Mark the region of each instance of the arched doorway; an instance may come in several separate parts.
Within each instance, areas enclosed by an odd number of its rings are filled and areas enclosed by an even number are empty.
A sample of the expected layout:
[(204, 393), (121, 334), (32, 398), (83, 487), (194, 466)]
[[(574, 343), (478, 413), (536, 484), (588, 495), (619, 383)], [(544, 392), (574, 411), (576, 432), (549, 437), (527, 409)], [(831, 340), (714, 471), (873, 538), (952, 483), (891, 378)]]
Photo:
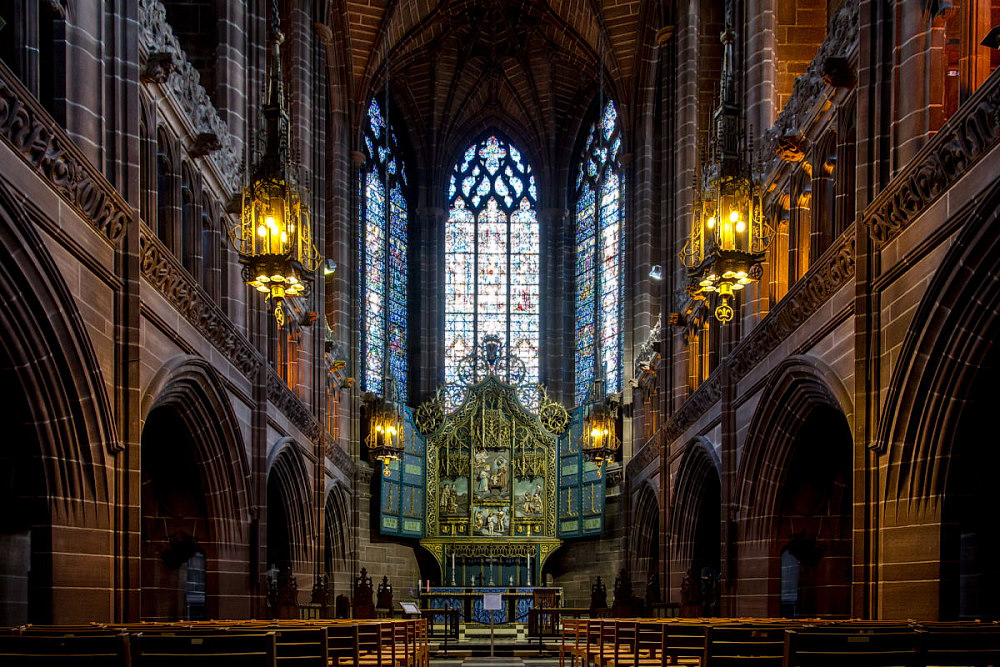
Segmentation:
[(775, 537), (780, 563), (780, 614), (784, 618), (850, 616), (851, 548), (851, 494), (852, 454), (850, 430), (842, 412), (827, 406), (819, 406), (812, 410), (796, 435), (781, 491)]
[(941, 618), (966, 620), (977, 619), (993, 621), (1000, 620), (1000, 533), (997, 529), (997, 509), (1000, 499), (996, 481), (1000, 463), (1000, 445), (992, 420), (994, 405), (992, 390), (1000, 376), (1000, 350), (994, 350), (976, 375), (968, 401), (964, 403), (948, 467), (942, 515), (941, 582)]
[(646, 604), (661, 601), (660, 560), (660, 511), (656, 493), (652, 485), (644, 482), (634, 496), (630, 530), (630, 543), (628, 567), (632, 578), (634, 595), (644, 597)]
[[(248, 468), (243, 441), (217, 372), (203, 359), (181, 355), (168, 362), (152, 382), (143, 405), (147, 410), (141, 438), (141, 576), (140, 615), (143, 620), (167, 620), (249, 616), (251, 608), (245, 585), (249, 566), (248, 531)], [(242, 584), (223, 581), (236, 575)]]
[(155, 409), (147, 418), (141, 440), (141, 499), (143, 512), (142, 533), (142, 619), (147, 620), (201, 620), (206, 618), (204, 576), (205, 550), (211, 550), (214, 542), (204, 486), (197, 460), (196, 446), (190, 430), (174, 407), (168, 405)]
[(720, 599), (719, 578), (721, 567), (721, 498), (720, 461), (712, 443), (703, 438), (697, 438), (688, 445), (678, 470), (671, 522), (671, 567), (673, 598), (681, 602), (681, 614), (687, 616), (718, 615)]
[(747, 440), (741, 453), (737, 480), (741, 498), (738, 575), (735, 603), (737, 614), (797, 617), (846, 617), (852, 614), (852, 566), (853, 440), (847, 416), (850, 410), (850, 397), (834, 374), (810, 357), (790, 357), (773, 370), (748, 430)]
[[(66, 266), (57, 266), (38, 231), (42, 226), (0, 182), (0, 401), (0, 414), (4, 419), (4, 436), (0, 441), (0, 499), (4, 511), (0, 521), (0, 575), (5, 594), (0, 595), (0, 625), (109, 620), (95, 617), (95, 610), (109, 610), (113, 567), (94, 565), (115, 557), (110, 544), (95, 538), (80, 550), (56, 549), (54, 544), (76, 544), (82, 530), (106, 531), (111, 522), (109, 494), (113, 456), (120, 443), (102, 370), (86, 325), (62, 276)], [(89, 577), (63, 581), (55, 587), (53, 574), (60, 571), (87, 571)]]
[(12, 626), (32, 622), (44, 622), (47, 616), (44, 599), (39, 599), (39, 591), (33, 581), (45, 566), (34, 547), (46, 541), (43, 536), (49, 521), (41, 452), (36, 434), (27, 421), (31, 411), (11, 361), (5, 351), (0, 348), (0, 418), (5, 426), (5, 436), (0, 444), (0, 514), (0, 580), (4, 585), (4, 595), (0, 597), (0, 626)]
[[(310, 574), (308, 546), (309, 536), (314, 534), (309, 490), (312, 483), (297, 444), (290, 438), (283, 438), (273, 447), (267, 478), (267, 525), (266, 556), (269, 575), (272, 579), (281, 576), (282, 585), (289, 585), (287, 575)], [(311, 582), (295, 580), (299, 590), (310, 591)]]
[[(991, 477), (998, 457), (993, 426), (991, 395), (1000, 359), (996, 342), (1000, 321), (1000, 186), (998, 182), (985, 194), (950, 246), (913, 317), (899, 353), (880, 418), (876, 451), (884, 455), (881, 464), (887, 471), (880, 519), (884, 531), (894, 537), (879, 544), (880, 567), (877, 612), (885, 618), (997, 618), (1000, 613), (996, 602), (1000, 569), (996, 564), (995, 511), (997, 496)], [(911, 563), (925, 564), (918, 578), (910, 574)]]

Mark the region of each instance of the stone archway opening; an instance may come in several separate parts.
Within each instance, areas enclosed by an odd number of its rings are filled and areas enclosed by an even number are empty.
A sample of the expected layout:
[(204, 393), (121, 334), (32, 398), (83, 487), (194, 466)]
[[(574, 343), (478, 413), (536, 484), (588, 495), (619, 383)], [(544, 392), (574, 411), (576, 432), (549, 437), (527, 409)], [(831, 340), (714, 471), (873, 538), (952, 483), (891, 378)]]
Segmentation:
[(0, 347), (0, 418), (4, 424), (5, 436), (0, 443), (0, 515), (0, 579), (5, 594), (0, 597), (0, 626), (50, 622), (51, 602), (47, 602), (39, 585), (50, 577), (42, 575), (51, 571), (41, 545), (47, 541), (44, 534), (50, 521), (46, 498), (47, 494), (41, 453), (36, 432), (30, 423), (31, 410), (25, 395), (25, 391), (8, 354)]
[(774, 555), (778, 563), (780, 615), (790, 617), (845, 617), (851, 615), (852, 442), (849, 426), (843, 414), (831, 406), (821, 405), (813, 408), (795, 435), (777, 503), (778, 514), (775, 523)]
[(1000, 533), (997, 529), (996, 509), (1000, 501), (996, 478), (1000, 465), (1000, 444), (992, 418), (993, 403), (991, 391), (1000, 377), (1000, 351), (994, 350), (976, 374), (968, 399), (962, 406), (952, 450), (948, 459), (942, 515), (941, 556), (941, 618), (950, 619), (1000, 621)]
[(186, 423), (172, 406), (166, 405), (152, 410), (143, 429), (141, 444), (142, 571), (141, 614), (143, 620), (199, 620), (207, 617), (209, 602), (206, 587), (206, 571), (212, 546), (212, 530), (202, 473), (199, 468), (195, 441)]

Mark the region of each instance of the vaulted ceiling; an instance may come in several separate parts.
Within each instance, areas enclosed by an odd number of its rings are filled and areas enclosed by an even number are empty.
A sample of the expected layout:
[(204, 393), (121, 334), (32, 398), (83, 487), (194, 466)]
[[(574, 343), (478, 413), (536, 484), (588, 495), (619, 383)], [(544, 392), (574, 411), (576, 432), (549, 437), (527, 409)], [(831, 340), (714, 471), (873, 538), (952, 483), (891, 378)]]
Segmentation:
[[(606, 95), (615, 99), (626, 126), (653, 73), (655, 34), (661, 24), (662, 0), (376, 0), (341, 0), (343, 9), (332, 18), (344, 60), (342, 90), (350, 98), (355, 136), (362, 111), (373, 94), (382, 97), (388, 41), (393, 123), (408, 138), (419, 169), (446, 170), (469, 141), (486, 128), (498, 127), (518, 142), (534, 164), (546, 172), (566, 168), (571, 148), (599, 90), (599, 54), (604, 51)], [(604, 22), (604, 37), (599, 37), (602, 11)]]

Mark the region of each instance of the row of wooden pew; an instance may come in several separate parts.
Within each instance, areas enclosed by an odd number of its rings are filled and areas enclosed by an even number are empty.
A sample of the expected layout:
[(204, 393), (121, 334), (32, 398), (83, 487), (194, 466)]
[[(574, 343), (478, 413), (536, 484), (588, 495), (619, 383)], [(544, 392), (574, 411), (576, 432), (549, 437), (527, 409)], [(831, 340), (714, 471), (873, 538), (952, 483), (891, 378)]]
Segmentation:
[(85, 666), (90, 667), (163, 667), (179, 665), (194, 667), (337, 667), (346, 666), (385, 667), (429, 667), (429, 651), (426, 619), (380, 619), (376, 620), (345, 620), (215, 621), (166, 623), (98, 624), (75, 626), (21, 626), (0, 631), (0, 665), (7, 667)]
[(868, 667), (1000, 666), (1000, 626), (988, 623), (932, 623), (766, 619), (564, 619), (560, 652), (560, 667), (577, 665), (604, 667), (649, 667), (685, 663), (702, 667)]

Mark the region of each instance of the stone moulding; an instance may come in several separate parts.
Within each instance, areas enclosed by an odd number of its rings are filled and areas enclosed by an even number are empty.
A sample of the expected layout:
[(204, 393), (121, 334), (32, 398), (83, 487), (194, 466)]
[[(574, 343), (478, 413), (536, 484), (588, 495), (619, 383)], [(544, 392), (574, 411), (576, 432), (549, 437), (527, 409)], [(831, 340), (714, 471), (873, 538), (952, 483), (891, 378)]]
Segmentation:
[(268, 400), (290, 419), (303, 434), (312, 441), (316, 441), (320, 434), (320, 424), (305, 405), (277, 374), (274, 370), (269, 367), (266, 385)]
[(132, 209), (125, 200), (83, 154), (66, 132), (58, 125), (5, 65), (0, 62), (0, 137), (75, 210), (114, 246), (121, 241), (132, 215)]
[(353, 479), (356, 472), (357, 467), (349, 455), (339, 444), (336, 439), (332, 438), (327, 434), (325, 440), (324, 452), (327, 459), (331, 461), (335, 467), (339, 469), (349, 479)]
[(247, 376), (252, 377), (263, 364), (261, 356), (245, 337), (241, 334), (217, 305), (211, 302), (201, 289), (148, 229), (143, 228), (140, 240), (140, 273), (154, 287), (237, 368)]
[[(240, 191), (241, 184), (241, 157), (237, 141), (219, 114), (200, 81), (200, 75), (187, 58), (166, 19), (166, 11), (160, 0), (139, 0), (140, 43), (143, 54), (143, 71), (154, 70), (164, 78), (162, 89), (173, 96), (190, 121), (194, 129), (194, 139), (201, 135), (214, 135), (218, 148), (209, 153), (226, 187), (232, 192)], [(164, 59), (171, 59), (172, 63), (168, 67), (161, 66)], [(149, 68), (150, 54), (156, 61), (153, 68)]]
[(626, 467), (626, 476), (633, 483), (637, 480), (637, 476), (641, 473), (661, 454), (660, 447), (662, 440), (661, 433), (657, 433), (645, 443), (631, 459)]
[(911, 223), (986, 154), (1000, 142), (1000, 74), (995, 71), (966, 103), (945, 124), (867, 207), (862, 217), (877, 248), (881, 248)]
[(701, 384), (691, 395), (681, 408), (670, 417), (664, 424), (662, 431), (663, 442), (666, 446), (678, 439), (696, 421), (710, 408), (721, 399), (721, 377), (720, 368), (716, 368), (706, 381)]

